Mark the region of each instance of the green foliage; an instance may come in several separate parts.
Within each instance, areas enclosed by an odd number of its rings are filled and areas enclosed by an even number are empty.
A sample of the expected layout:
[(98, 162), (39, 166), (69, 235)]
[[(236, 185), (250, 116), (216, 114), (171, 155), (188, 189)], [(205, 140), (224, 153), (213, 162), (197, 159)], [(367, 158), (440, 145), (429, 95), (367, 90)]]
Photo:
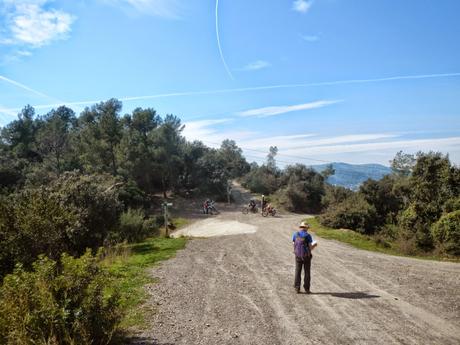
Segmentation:
[(327, 212), (323, 214), (319, 218), (321, 224), (334, 228), (339, 228), (352, 229), (361, 233), (369, 234), (374, 232), (375, 226), (376, 211), (374, 207), (369, 204), (361, 194), (355, 193), (348, 198), (343, 202), (329, 208)]
[(399, 151), (395, 156), (393, 160), (390, 161), (391, 167), (394, 173), (395, 174), (401, 176), (408, 176), (411, 174), (416, 163), (416, 159), (414, 155), (410, 154), (404, 154), (403, 151)]
[(138, 326), (144, 322), (144, 316), (145, 310), (141, 305), (146, 297), (145, 285), (154, 281), (146, 269), (156, 264), (160, 261), (168, 259), (174, 256), (178, 250), (183, 249), (186, 243), (186, 238), (150, 238), (141, 242), (133, 244), (124, 244), (120, 245), (121, 250), (114, 254), (106, 257), (103, 262), (104, 266), (107, 267), (121, 296), (121, 305), (125, 314), (121, 324), (122, 328), (127, 328), (131, 326)]
[(439, 245), (442, 251), (454, 255), (460, 255), (460, 210), (445, 214), (433, 225), (431, 230), (434, 238)]
[(15, 263), (22, 263), (27, 268), (41, 254), (45, 254), (53, 259), (58, 259), (63, 252), (67, 252), (73, 255), (81, 255), (88, 248), (96, 249), (103, 244), (110, 233), (119, 231), (118, 226), (119, 216), (121, 212), (121, 204), (118, 200), (116, 190), (110, 189), (115, 181), (107, 176), (82, 176), (75, 173), (65, 173), (48, 187), (44, 187), (37, 189), (25, 190), (15, 195), (0, 198), (0, 246), (2, 250), (0, 254), (0, 277), (11, 271)]
[(360, 192), (368, 203), (374, 207), (376, 211), (376, 224), (380, 226), (384, 225), (389, 220), (393, 220), (402, 207), (403, 201), (394, 191), (395, 181), (394, 177), (388, 175), (377, 181), (368, 179), (360, 188)]
[(152, 236), (157, 232), (158, 228), (156, 223), (156, 219), (145, 219), (144, 211), (140, 209), (129, 209), (122, 213), (120, 217), (119, 233), (120, 238), (129, 242), (133, 242), (142, 240), (147, 237)]
[(445, 203), (443, 208), (443, 212), (446, 213), (448, 213), (460, 210), (460, 195), (459, 197), (453, 198), (448, 199)]
[(79, 227), (78, 217), (69, 205), (62, 204), (57, 196), (50, 195), (45, 189), (32, 191), (25, 191), (16, 196), (12, 196), (0, 199), (0, 248), (0, 278), (11, 271), (17, 262), (22, 263), (25, 267), (29, 267), (39, 254), (45, 254), (57, 260), (63, 252), (72, 250), (69, 237), (73, 230)]
[(311, 213), (319, 212), (321, 208), (321, 199), (325, 193), (324, 186), (324, 177), (312, 169), (301, 164), (297, 164), (286, 167), (281, 176), (281, 180), (282, 188), (278, 194), (281, 194), (282, 206), (289, 210)]
[(341, 186), (334, 186), (327, 184), (325, 186), (325, 193), (322, 198), (321, 202), (322, 206), (323, 209), (327, 209), (329, 207), (335, 206), (339, 204), (351, 196), (354, 193), (351, 190)]
[(117, 181), (109, 175), (81, 175), (74, 173), (66, 173), (52, 183), (49, 188), (50, 192), (60, 200), (61, 204), (71, 207), (78, 220), (78, 226), (73, 228), (68, 233), (70, 242), (77, 253), (81, 253), (87, 248), (91, 248), (96, 249), (103, 244), (106, 237), (112, 232), (116, 232), (118, 227), (119, 217), (122, 210), (122, 205), (118, 198), (117, 185)]
[(80, 258), (73, 258), (64, 254), (59, 263), (43, 256), (33, 264), (33, 270), (29, 272), (18, 266), (14, 273), (6, 276), (0, 289), (0, 344), (54, 344), (58, 345), (77, 344), (108, 344), (122, 316), (119, 304), (119, 296), (116, 292), (108, 293), (107, 276), (97, 264), (97, 260), (89, 251)]
[(262, 167), (253, 167), (247, 175), (246, 174), (242, 181), (243, 186), (255, 193), (264, 194), (266, 195), (274, 193), (280, 187), (279, 177), (270, 169), (265, 165), (260, 166)]
[(321, 224), (317, 217), (315, 218), (310, 218), (306, 220), (312, 227), (313, 232), (318, 236), (322, 238), (335, 240), (349, 244), (356, 248), (372, 251), (381, 252), (389, 254), (395, 254), (397, 253), (391, 246), (368, 235), (362, 234), (351, 230), (343, 229), (336, 229), (325, 226)]

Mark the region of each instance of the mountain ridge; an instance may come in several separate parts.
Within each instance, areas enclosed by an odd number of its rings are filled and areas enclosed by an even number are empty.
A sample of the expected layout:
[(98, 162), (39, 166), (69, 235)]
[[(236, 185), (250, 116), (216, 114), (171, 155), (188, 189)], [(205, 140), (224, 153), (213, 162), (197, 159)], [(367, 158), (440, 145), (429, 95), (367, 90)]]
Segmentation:
[(322, 172), (331, 164), (336, 173), (327, 179), (327, 182), (331, 184), (345, 187), (356, 191), (363, 182), (370, 178), (375, 180), (379, 180), (388, 174), (392, 173), (391, 168), (377, 163), (358, 164), (354, 164), (339, 162), (331, 162), (333, 163), (316, 165), (311, 166), (315, 171)]

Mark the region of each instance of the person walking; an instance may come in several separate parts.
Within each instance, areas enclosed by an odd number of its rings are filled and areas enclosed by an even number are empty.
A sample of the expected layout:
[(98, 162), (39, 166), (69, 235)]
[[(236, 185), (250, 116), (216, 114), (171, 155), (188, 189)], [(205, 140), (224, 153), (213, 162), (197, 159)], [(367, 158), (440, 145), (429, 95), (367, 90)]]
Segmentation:
[(302, 267), (304, 271), (304, 284), (303, 286), (307, 294), (310, 294), (310, 282), (311, 278), (310, 271), (311, 267), (312, 251), (317, 245), (317, 243), (313, 241), (312, 235), (308, 233), (308, 229), (310, 228), (309, 224), (305, 222), (301, 222), (299, 226), (299, 230), (293, 234), (292, 240), (294, 249), (295, 259), (295, 275), (294, 286), (297, 293), (300, 293)]

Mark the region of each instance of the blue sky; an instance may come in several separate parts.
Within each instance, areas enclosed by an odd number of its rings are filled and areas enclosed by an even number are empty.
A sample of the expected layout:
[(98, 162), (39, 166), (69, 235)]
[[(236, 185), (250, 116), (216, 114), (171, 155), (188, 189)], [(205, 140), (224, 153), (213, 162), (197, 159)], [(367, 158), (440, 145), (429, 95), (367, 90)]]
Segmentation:
[(15, 118), (18, 111), (26, 104), (36, 105), (37, 113), (44, 114), (56, 105), (67, 104), (78, 113), (87, 105), (114, 97), (123, 100), (123, 112), (128, 112), (138, 106), (155, 108), (162, 115), (172, 113), (179, 116), (186, 125), (184, 135), (190, 139), (199, 139), (210, 146), (216, 146), (225, 138), (235, 139), (250, 160), (262, 162), (270, 145), (278, 145), (280, 163), (300, 162), (309, 165), (324, 161), (340, 161), (354, 163), (387, 163), (397, 151), (412, 152), (434, 150), (448, 153), (455, 163), (460, 164), (460, 0), (353, 0), (269, 0), (21, 0), (0, 0), (0, 125), (4, 125)]

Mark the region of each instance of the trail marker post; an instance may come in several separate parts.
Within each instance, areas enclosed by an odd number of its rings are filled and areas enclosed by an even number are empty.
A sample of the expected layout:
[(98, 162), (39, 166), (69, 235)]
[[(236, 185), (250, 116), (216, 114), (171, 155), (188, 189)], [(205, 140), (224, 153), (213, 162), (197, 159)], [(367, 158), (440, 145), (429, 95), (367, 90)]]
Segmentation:
[(231, 190), (232, 192), (231, 183), (229, 182), (227, 182), (227, 194), (228, 204), (230, 204)]
[(168, 216), (168, 207), (170, 207), (174, 204), (165, 202), (162, 205), (164, 209), (164, 216), (165, 232), (165, 236), (168, 237), (169, 237)]

